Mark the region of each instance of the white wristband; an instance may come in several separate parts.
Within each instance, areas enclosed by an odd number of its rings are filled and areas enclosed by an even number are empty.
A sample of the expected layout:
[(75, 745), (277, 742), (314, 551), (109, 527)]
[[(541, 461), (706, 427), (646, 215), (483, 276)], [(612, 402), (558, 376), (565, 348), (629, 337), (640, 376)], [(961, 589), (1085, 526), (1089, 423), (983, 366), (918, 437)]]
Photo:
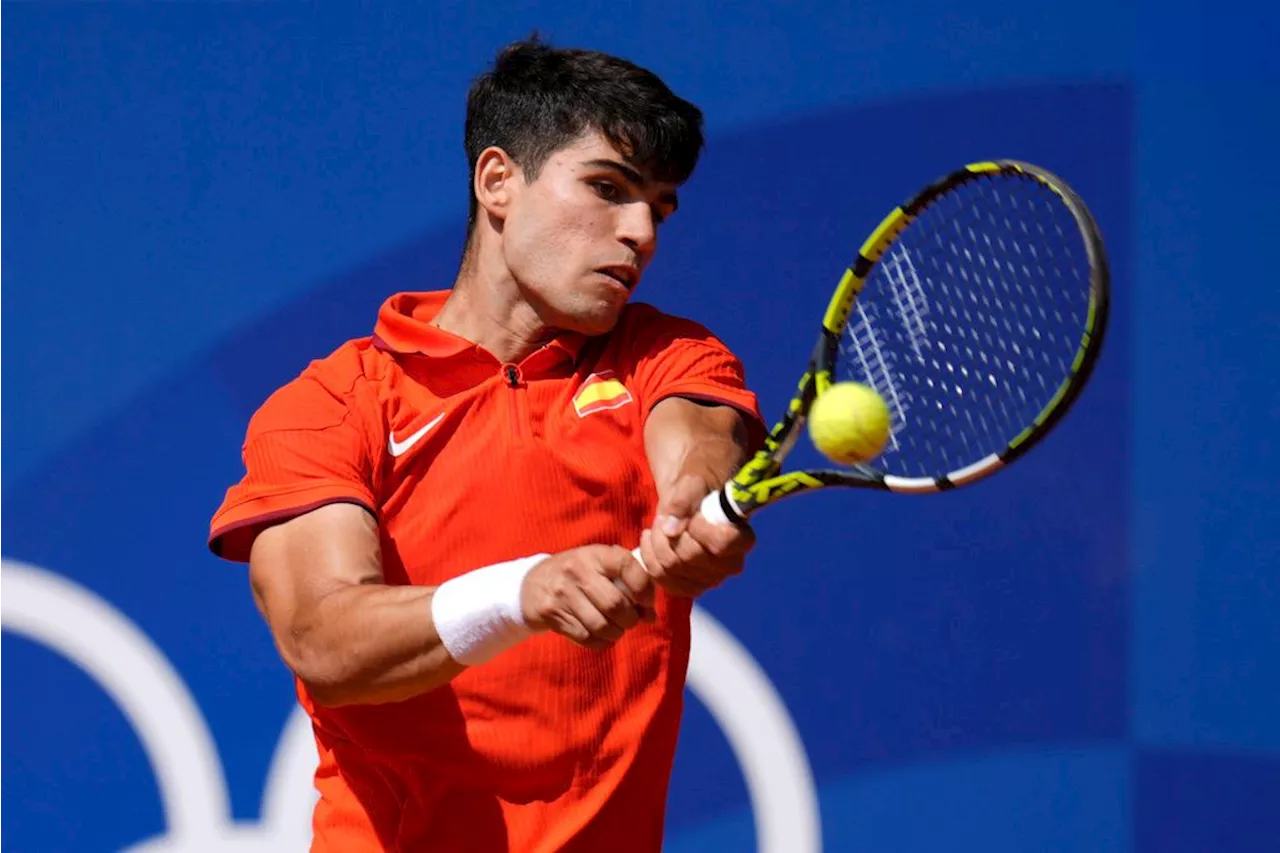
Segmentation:
[(456, 662), (469, 666), (482, 663), (533, 635), (524, 620), (521, 603), (521, 592), (524, 579), (530, 570), (550, 555), (538, 554), (473, 570), (443, 583), (436, 590), (432, 599), (432, 615), (436, 632), (445, 648)]

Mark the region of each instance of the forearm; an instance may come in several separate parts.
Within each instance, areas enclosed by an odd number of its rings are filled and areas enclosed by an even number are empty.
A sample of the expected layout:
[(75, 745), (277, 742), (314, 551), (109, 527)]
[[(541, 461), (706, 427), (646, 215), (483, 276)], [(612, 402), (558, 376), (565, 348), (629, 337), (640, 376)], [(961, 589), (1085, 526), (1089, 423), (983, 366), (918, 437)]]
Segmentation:
[(655, 406), (646, 425), (646, 442), (659, 499), (652, 527), (641, 535), (641, 556), (651, 580), (670, 594), (694, 598), (743, 569), (745, 555), (755, 538), (748, 527), (728, 523), (723, 513), (703, 514), (700, 510), (708, 495), (721, 487), (745, 461), (749, 452), (747, 428), (740, 412), (728, 406), (708, 407), (674, 397)]
[(403, 700), (442, 686), (467, 668), (451, 657), (436, 629), (431, 607), (436, 588), (375, 584), (348, 585), (332, 591), (318, 601), (305, 623), (296, 624), (290, 639), (281, 645), (286, 660), (318, 703), (330, 706), (383, 703)]
[(256, 600), (271, 629), (282, 658), (319, 704), (331, 706), (399, 701), (438, 688), (469, 667), (483, 662), (533, 634), (524, 617), (522, 593), (525, 576), (548, 555), (537, 554), (471, 570), (436, 587), (386, 585), (381, 565), (379, 532), (373, 515), (358, 505), (342, 503), (324, 506), (259, 533), (250, 558), (250, 579)]
[(651, 468), (661, 504), (679, 479), (690, 476), (705, 482), (708, 491), (717, 488), (730, 478), (746, 460), (748, 453), (747, 429), (740, 413), (726, 406), (706, 406), (687, 400), (673, 398), (662, 402), (654, 411), (646, 432), (646, 443)]

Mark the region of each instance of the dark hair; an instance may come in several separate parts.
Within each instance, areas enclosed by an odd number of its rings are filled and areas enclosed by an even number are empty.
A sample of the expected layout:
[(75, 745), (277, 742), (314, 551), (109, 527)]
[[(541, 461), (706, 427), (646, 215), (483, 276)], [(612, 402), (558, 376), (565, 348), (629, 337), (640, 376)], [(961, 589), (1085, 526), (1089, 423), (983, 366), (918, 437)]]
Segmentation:
[[(696, 106), (676, 96), (657, 75), (626, 60), (595, 51), (551, 48), (535, 35), (501, 49), (492, 69), (475, 80), (468, 97), (464, 140), (472, 184), (478, 155), (488, 146), (499, 146), (521, 166), (530, 181), (534, 179), (551, 154), (592, 129), (600, 132), (632, 162), (656, 180), (682, 184), (692, 174), (703, 146), (702, 113)], [(473, 190), (470, 194), (469, 229), (476, 219), (477, 203)]]

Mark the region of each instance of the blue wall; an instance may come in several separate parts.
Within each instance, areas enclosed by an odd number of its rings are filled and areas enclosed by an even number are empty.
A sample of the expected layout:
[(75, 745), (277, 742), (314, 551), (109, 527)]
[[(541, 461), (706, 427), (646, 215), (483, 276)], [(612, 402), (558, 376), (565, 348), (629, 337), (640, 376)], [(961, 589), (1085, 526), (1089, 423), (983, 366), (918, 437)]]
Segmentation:
[[(3, 34), (3, 535), (5, 610), (3, 841), (6, 850), (115, 850), (163, 833), (171, 820), (138, 723), (19, 613), (18, 562), (70, 580), (137, 626), (174, 669), (212, 733), (235, 820), (258, 821), (273, 754), (294, 699), (239, 569), (205, 553), (207, 519), (236, 476), (245, 420), (270, 389), (346, 338), (366, 334), (387, 292), (447, 286), (458, 254), (467, 198), (460, 126), (466, 85), (500, 45), (536, 27), (555, 41), (614, 51), (651, 67), (707, 112), (710, 145), (639, 298), (712, 325), (742, 356), (767, 414), (786, 402), (831, 284), (870, 225), (923, 181), (969, 160), (1008, 156), (1040, 163), (1066, 177), (1095, 209), (1114, 261), (1114, 327), (1094, 385), (1045, 449), (987, 485), (932, 500), (855, 494), (787, 503), (759, 519), (760, 544), (746, 575), (702, 601), (757, 659), (784, 700), (808, 754), (828, 850), (1244, 851), (1280, 848), (1280, 503), (1275, 497), (1280, 309), (1274, 252), (1280, 115), (1277, 13), (1183, 2), (1031, 4), (921, 0), (902, 12), (859, 3), (737, 3), (731, 13), (683, 3), (519, 3), (507, 12), (465, 3), (367, 10), (311, 4), (6, 4)], [(701, 703), (689, 701), (667, 823), (670, 851), (742, 849), (754, 842), (747, 788), (724, 733)]]

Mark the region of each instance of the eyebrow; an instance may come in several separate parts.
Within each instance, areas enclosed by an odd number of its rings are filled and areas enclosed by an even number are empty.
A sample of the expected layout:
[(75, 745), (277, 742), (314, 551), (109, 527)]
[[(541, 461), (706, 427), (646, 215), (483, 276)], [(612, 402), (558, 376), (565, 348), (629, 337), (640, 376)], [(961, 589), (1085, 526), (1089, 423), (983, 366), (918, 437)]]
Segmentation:
[[(591, 167), (608, 169), (618, 172), (633, 184), (643, 190), (647, 188), (650, 182), (645, 176), (630, 166), (621, 162), (606, 158), (596, 158), (588, 161), (584, 164)], [(677, 195), (672, 192), (664, 195), (659, 201), (670, 205), (673, 212), (678, 209), (679, 204)]]

